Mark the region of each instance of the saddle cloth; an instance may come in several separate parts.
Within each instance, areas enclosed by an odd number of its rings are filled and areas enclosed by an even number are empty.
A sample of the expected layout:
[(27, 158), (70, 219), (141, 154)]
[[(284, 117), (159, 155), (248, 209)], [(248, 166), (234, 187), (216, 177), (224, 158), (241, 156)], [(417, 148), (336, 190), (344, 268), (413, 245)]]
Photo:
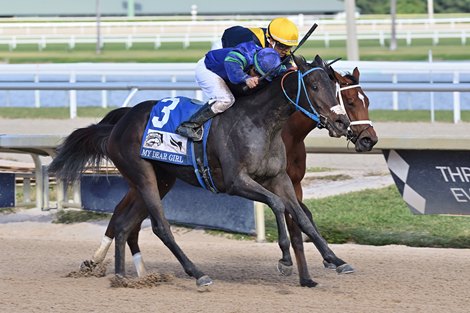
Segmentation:
[(186, 121), (204, 104), (199, 101), (185, 97), (172, 97), (160, 100), (153, 106), (142, 140), (140, 154), (142, 158), (181, 165), (190, 165), (194, 167), (196, 177), (203, 188), (217, 193), (217, 189), (214, 186), (208, 165), (206, 150), (207, 139), (212, 120), (211, 119), (204, 124), (203, 141), (195, 144), (192, 140), (175, 133), (176, 128), (184, 121)]
[[(170, 98), (165, 98), (158, 101), (153, 108), (143, 135), (140, 154), (142, 158), (149, 159), (181, 165), (193, 165), (196, 160), (193, 160), (194, 152), (191, 140), (175, 133), (176, 128), (184, 121), (186, 121), (201, 107), (201, 103), (197, 100), (184, 97), (174, 97)], [(203, 143), (205, 147), (210, 126), (211, 120), (204, 124), (204, 130)]]

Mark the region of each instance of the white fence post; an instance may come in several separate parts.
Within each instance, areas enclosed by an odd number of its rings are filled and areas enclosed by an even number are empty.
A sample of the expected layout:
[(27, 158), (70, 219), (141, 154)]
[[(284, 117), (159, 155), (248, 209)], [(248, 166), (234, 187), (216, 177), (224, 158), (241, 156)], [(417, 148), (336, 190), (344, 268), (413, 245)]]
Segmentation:
[[(39, 90), (35, 90), (34, 92), (35, 102), (35, 107), (38, 108), (40, 107), (40, 92)], [(35, 83), (39, 83), (39, 75), (36, 73), (34, 76), (34, 81)]]
[[(454, 112), (453, 117), (454, 123), (457, 123), (461, 121), (460, 98), (460, 92), (455, 91), (454, 93), (453, 91), (453, 110)], [(453, 84), (459, 84), (459, 72), (454, 72), (453, 80)]]
[[(393, 106), (393, 110), (396, 111), (398, 110), (398, 92), (394, 91), (393, 93), (392, 91), (392, 98)], [(397, 75), (395, 72), (392, 77), (392, 82), (393, 84), (397, 84)]]
[(259, 202), (254, 201), (255, 220), (255, 224), (257, 237), (256, 241), (259, 242), (263, 242), (266, 240), (265, 231), (265, 225), (264, 208), (264, 204)]
[[(431, 122), (434, 123), (435, 121), (435, 116), (434, 97), (434, 92), (430, 92), (430, 108)], [(433, 84), (433, 80), (432, 63), (433, 61), (432, 50), (429, 50), (428, 53), (428, 57), (430, 72), (429, 70), (430, 76), (430, 84)]]
[(330, 44), (329, 34), (328, 32), (324, 32), (324, 40), (325, 48), (329, 48)]
[(69, 45), (68, 45), (70, 50), (73, 50), (75, 47), (75, 36), (71, 36), (69, 40)]
[[(77, 97), (76, 90), (70, 90), (69, 93), (69, 100), (70, 114), (70, 118), (73, 119), (77, 117)], [(71, 83), (75, 83), (76, 81), (76, 76), (75, 72), (71, 72), (70, 75), (69, 82)]]
[(133, 40), (132, 35), (128, 35), (126, 42), (126, 49), (128, 50), (132, 47), (133, 43)]
[(155, 38), (154, 48), (157, 49), (161, 47), (161, 42), (160, 35), (157, 35)]
[[(101, 93), (101, 104), (102, 108), (106, 108), (108, 107), (107, 100), (107, 90), (102, 90)], [(102, 83), (106, 83), (106, 75), (102, 75), (101, 77), (101, 81)]]
[(12, 36), (11, 41), (9, 43), (9, 51), (13, 51), (16, 47), (17, 45), (16, 36)]
[[(171, 78), (171, 82), (174, 83), (178, 82), (177, 81), (177, 79), (175, 75), (174, 74)], [(172, 98), (176, 97), (176, 90), (172, 90), (171, 93), (171, 97), (174, 97)]]
[(42, 35), (44, 36), (41, 36), (40, 42), (38, 44), (38, 50), (41, 51), (46, 48), (47, 45), (46, 40), (46, 36)]

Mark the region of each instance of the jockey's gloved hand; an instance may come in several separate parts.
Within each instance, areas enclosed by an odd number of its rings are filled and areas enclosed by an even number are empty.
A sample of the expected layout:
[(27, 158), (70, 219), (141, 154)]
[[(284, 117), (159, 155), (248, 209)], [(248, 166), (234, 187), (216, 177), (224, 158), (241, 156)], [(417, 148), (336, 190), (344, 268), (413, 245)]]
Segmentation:
[(249, 77), (249, 78), (245, 80), (246, 85), (251, 89), (256, 87), (257, 86), (259, 82), (259, 78), (256, 76), (254, 77)]

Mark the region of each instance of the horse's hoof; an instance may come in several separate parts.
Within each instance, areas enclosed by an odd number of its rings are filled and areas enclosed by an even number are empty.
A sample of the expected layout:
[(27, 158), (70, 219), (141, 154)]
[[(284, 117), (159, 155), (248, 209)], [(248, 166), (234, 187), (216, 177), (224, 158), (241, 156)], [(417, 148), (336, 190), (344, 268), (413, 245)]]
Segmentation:
[(311, 288), (315, 287), (319, 284), (314, 281), (310, 279), (306, 280), (304, 280), (300, 282), (300, 284), (302, 287), (306, 287)]
[(335, 264), (333, 263), (331, 263), (327, 261), (323, 260), (323, 264), (325, 269), (330, 269), (335, 270), (337, 268)]
[(353, 267), (346, 263), (346, 264), (341, 265), (336, 268), (336, 272), (339, 274), (347, 274), (354, 273), (355, 271)]
[(92, 260), (84, 260), (80, 265), (80, 271), (86, 271), (93, 270), (98, 265)]
[(199, 291), (207, 291), (209, 286), (213, 284), (213, 283), (212, 279), (208, 276), (207, 275), (203, 275), (203, 276), (198, 279), (197, 278), (196, 284), (198, 288)]
[(116, 279), (120, 280), (124, 280), (125, 278), (125, 276), (121, 274), (117, 273), (116, 272), (115, 277)]
[(288, 276), (292, 275), (293, 267), (292, 265), (286, 265), (279, 261), (278, 264), (277, 268), (280, 273), (284, 276)]

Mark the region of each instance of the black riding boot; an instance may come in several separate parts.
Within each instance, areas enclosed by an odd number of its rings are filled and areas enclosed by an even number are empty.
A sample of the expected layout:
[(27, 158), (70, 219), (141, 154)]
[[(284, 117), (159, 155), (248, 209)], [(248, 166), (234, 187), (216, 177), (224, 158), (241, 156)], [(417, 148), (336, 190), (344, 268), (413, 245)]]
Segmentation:
[(201, 107), (197, 112), (193, 114), (189, 120), (184, 122), (180, 124), (176, 130), (177, 134), (187, 137), (195, 141), (201, 141), (203, 134), (203, 129), (202, 125), (208, 120), (218, 114), (211, 111), (212, 102), (208, 102)]

